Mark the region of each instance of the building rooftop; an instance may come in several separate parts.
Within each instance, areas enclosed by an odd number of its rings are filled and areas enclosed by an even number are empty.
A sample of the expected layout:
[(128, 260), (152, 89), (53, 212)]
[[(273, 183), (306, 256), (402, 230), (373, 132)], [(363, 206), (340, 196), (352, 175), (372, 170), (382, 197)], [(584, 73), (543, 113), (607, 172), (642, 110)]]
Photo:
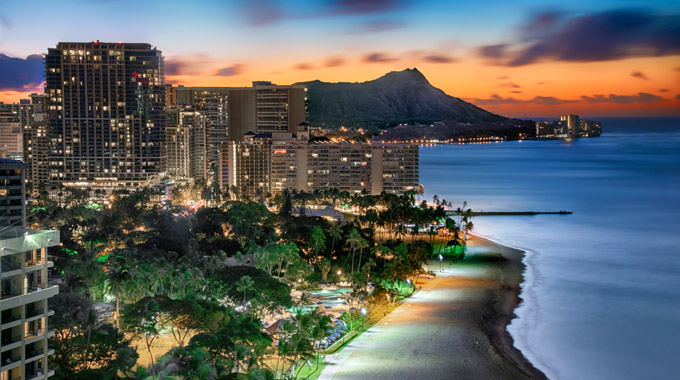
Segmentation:
[(17, 160), (9, 158), (0, 158), (0, 163), (3, 164), (24, 164), (24, 162), (22, 161)]

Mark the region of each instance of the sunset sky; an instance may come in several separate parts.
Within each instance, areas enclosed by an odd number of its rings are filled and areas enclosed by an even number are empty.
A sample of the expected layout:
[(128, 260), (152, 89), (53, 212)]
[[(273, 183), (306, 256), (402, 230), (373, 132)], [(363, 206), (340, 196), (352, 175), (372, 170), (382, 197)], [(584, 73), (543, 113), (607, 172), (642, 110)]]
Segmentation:
[(558, 116), (570, 111), (585, 116), (623, 116), (680, 115), (680, 1), (644, 1), (574, 0), (548, 6), (545, 1), (487, 1), (385, 0), (191, 1), (65, 0), (61, 1), (9, 1), (0, 8), (0, 101), (12, 102), (31, 92), (42, 92), (42, 54), (61, 41), (100, 41), (148, 42), (164, 52), (166, 82), (191, 86), (248, 86), (252, 80), (270, 80), (281, 85), (310, 80), (358, 82), (374, 79), (390, 71), (417, 67), (434, 86), (481, 107), (506, 116)]

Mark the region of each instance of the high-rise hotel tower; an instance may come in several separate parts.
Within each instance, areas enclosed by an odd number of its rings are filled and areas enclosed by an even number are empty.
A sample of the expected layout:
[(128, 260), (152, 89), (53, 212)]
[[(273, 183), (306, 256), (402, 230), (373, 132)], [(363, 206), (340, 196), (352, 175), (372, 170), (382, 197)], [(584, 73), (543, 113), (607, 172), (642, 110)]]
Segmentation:
[(34, 230), (26, 229), (25, 190), (25, 174), (28, 164), (3, 158), (0, 162), (0, 380), (29, 379), (43, 380), (54, 374), (48, 363), (48, 356), (53, 354), (54, 350), (48, 346), (48, 339), (54, 336), (47, 319), (55, 313), (49, 307), (49, 299), (58, 293), (58, 286), (49, 284), (47, 272), (54, 263), (48, 259), (47, 249), (59, 244), (60, 232), (51, 230)]
[(117, 188), (132, 188), (145, 185), (165, 172), (164, 146), (165, 132), (163, 57), (160, 51), (148, 44), (140, 43), (112, 43), (95, 41), (91, 42), (60, 42), (56, 48), (50, 48), (45, 58), (46, 79), (45, 92), (47, 99), (49, 151), (49, 184), (111, 191)]

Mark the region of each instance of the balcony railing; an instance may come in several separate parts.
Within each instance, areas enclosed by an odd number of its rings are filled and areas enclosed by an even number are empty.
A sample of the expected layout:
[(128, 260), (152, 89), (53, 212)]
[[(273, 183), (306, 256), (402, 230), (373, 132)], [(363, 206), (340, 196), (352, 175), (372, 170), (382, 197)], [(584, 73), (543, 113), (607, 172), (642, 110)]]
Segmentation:
[(12, 260), (8, 260), (4, 259), (1, 262), (2, 269), (1, 273), (4, 273), (20, 269), (21, 268), (20, 263)]
[(21, 335), (14, 335), (16, 336), (7, 337), (3, 337), (1, 340), (3, 346), (9, 345), (17, 342), (21, 340)]
[(46, 331), (45, 329), (33, 329), (26, 332), (25, 337), (26, 340), (31, 339), (37, 337), (43, 337)]
[(4, 290), (2, 292), (0, 295), (0, 299), (3, 300), (21, 295), (28, 294), (45, 289), (48, 287), (43, 284), (37, 284), (22, 288), (12, 288)]
[(38, 309), (28, 310), (27, 308), (26, 315), (25, 319), (31, 318), (35, 316), (44, 314), (44, 309)]
[(44, 264), (42, 260), (26, 260), (25, 263), (25, 267), (28, 267), (35, 266)]
[(21, 319), (20, 318), (22, 317), (18, 314), (14, 315), (3, 316), (0, 323), (5, 324)]
[(3, 356), (2, 361), (2, 365), (0, 366), (5, 366), (13, 363), (20, 362), (21, 360), (21, 356), (19, 355), (14, 355), (9, 357)]
[(42, 355), (45, 351), (43, 348), (37, 348), (39, 349), (27, 350), (26, 353), (26, 360), (27, 360), (36, 356)]
[(36, 379), (42, 378), (44, 374), (40, 371), (39, 370), (37, 371), (27, 371), (26, 374), (26, 378), (27, 380)]

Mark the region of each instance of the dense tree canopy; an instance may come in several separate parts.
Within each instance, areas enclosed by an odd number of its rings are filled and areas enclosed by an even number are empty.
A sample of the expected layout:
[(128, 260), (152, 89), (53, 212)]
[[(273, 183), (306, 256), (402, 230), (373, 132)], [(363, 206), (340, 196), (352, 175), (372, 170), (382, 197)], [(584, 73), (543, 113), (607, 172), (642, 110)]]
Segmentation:
[[(376, 286), (375, 294), (390, 294), (392, 299), (412, 293), (410, 282), (435, 251), (447, 249), (441, 244), (435, 248), (436, 229), (446, 227), (449, 245), (464, 247), (467, 232), (473, 228), (469, 210), (459, 209), (457, 221), (446, 216), (447, 201), (435, 198), (433, 204), (415, 202), (415, 191), (399, 196), (391, 194), (353, 194), (335, 189), (311, 192), (287, 191), (272, 199), (276, 212), (271, 212), (264, 202), (253, 202), (233, 188), (230, 199), (210, 182), (198, 181), (172, 192), (177, 199), (202, 199), (208, 206), (180, 210), (161, 207), (158, 189), (113, 192), (106, 207), (88, 203), (86, 194), (62, 188), (58, 202), (41, 195), (33, 205), (30, 223), (39, 228), (59, 228), (63, 244), (48, 251), (55, 264), (51, 275), (63, 278), (65, 285), (51, 303), (56, 311), (49, 323), (55, 328), (55, 354), (49, 358), (57, 370), (57, 378), (166, 378), (171, 376), (201, 378), (232, 378), (239, 372), (267, 378), (296, 377), (302, 363), (318, 359), (319, 344), (327, 332), (327, 319), (315, 312), (294, 316), (274, 338), (263, 331), (262, 318), (292, 307), (291, 286), (316, 287), (320, 282), (348, 281), (353, 288), (350, 299), (354, 303), (368, 298), (368, 281)], [(305, 208), (312, 203), (324, 203), (350, 210), (345, 224), (307, 215)], [(108, 302), (114, 304), (112, 323), (105, 322), (93, 309), (93, 302)], [(131, 339), (144, 347), (152, 365), (147, 368), (135, 368), (138, 354), (131, 346)], [(165, 353), (154, 353), (159, 335), (170, 336), (176, 347)], [(276, 368), (265, 368), (262, 362), (268, 351), (277, 356)], [(293, 209), (300, 210), (300, 215), (294, 216)], [(272, 348), (273, 338), (280, 344)]]

